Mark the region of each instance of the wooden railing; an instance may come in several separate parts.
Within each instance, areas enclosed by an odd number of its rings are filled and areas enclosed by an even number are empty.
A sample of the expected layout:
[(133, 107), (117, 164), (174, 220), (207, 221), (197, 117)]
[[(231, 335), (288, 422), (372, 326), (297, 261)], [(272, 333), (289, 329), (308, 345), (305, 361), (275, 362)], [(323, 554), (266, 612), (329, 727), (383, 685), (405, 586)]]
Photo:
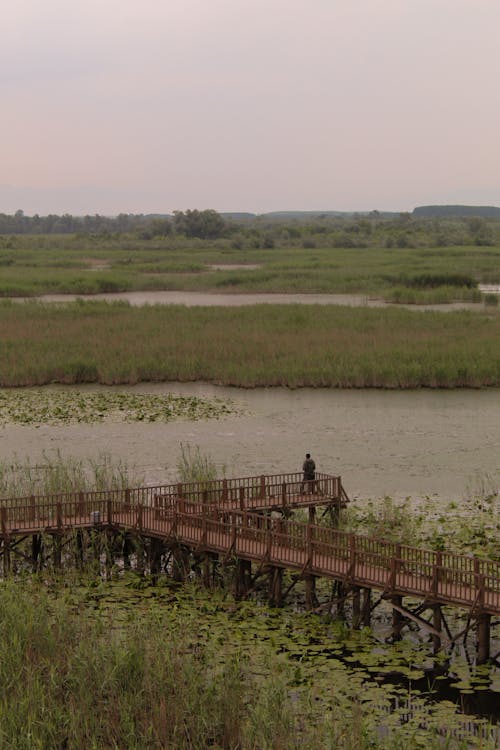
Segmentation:
[[(199, 488), (191, 491), (191, 496), (201, 492), (203, 502), (185, 499), (188, 493), (185, 489), (182, 497), (172, 495), (172, 502), (156, 503), (157, 496), (165, 497), (164, 487), (55, 496), (0, 506), (1, 535), (6, 539), (13, 535), (58, 531), (106, 525), (164, 539), (175, 538), (178, 542), (199, 550), (208, 550), (251, 560), (266, 561), (272, 565), (329, 577), (357, 586), (379, 589), (387, 594), (411, 595), (440, 603), (463, 606), (491, 614), (500, 614), (500, 563), (478, 558), (417, 548), (344, 532), (328, 527), (298, 522), (228, 507), (230, 496), (221, 494), (219, 503)], [(221, 486), (221, 493), (230, 488)], [(248, 489), (256, 486), (248, 482)]]
[(66, 505), (77, 506), (82, 517), (95, 509), (96, 504), (109, 500), (133, 507), (140, 505), (165, 508), (176, 504), (181, 500), (208, 504), (229, 510), (262, 510), (274, 507), (321, 504), (337, 501), (344, 504), (348, 499), (339, 476), (318, 474), (314, 482), (304, 482), (299, 472), (275, 475), (263, 475), (252, 477), (150, 486), (128, 489), (67, 493), (9, 499), (0, 499), (0, 511), (4, 513), (6, 521), (20, 522), (46, 518), (50, 521), (59, 504), (63, 513)]

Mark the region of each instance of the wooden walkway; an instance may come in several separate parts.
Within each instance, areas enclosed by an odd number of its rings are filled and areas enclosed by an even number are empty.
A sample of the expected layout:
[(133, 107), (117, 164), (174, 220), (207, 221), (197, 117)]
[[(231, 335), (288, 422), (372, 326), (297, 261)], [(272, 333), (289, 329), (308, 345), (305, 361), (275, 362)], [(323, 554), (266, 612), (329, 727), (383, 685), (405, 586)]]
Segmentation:
[(286, 474), (217, 481), (203, 484), (181, 484), (104, 492), (79, 493), (0, 502), (1, 535), (4, 546), (14, 537), (38, 534), (63, 534), (73, 529), (106, 528), (128, 531), (164, 541), (174, 541), (193, 549), (268, 564), (277, 567), (335, 579), (347, 585), (378, 590), (388, 596), (411, 596), (439, 604), (465, 607), (474, 612), (500, 616), (500, 563), (391, 543), (364, 536), (345, 533), (329, 527), (272, 517), (255, 511), (326, 505), (340, 507), (348, 501), (339, 477), (320, 474), (313, 487), (304, 487), (300, 474)]

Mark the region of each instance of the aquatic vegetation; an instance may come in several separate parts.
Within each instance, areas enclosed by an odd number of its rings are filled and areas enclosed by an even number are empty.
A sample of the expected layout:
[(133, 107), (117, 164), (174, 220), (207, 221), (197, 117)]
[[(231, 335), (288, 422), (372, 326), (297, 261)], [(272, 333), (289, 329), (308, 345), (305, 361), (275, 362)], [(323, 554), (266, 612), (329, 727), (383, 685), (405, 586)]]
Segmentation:
[(401, 502), (388, 497), (379, 500), (355, 498), (341, 515), (340, 526), (341, 530), (369, 535), (412, 546), (419, 546), (462, 554), (471, 554), (495, 560), (500, 559), (499, 523), (500, 513), (500, 495), (487, 478), (483, 478), (482, 483), (462, 498), (447, 503), (437, 502), (435, 497), (409, 498)]
[[(133, 748), (175, 748), (190, 750), (211, 747), (247, 750), (339, 747), (360, 750), (394, 747), (460, 748), (463, 741), (489, 750), (495, 746), (484, 721), (470, 717), (471, 725), (467, 728), (452, 701), (430, 701), (432, 690), (415, 688), (414, 680), (420, 678), (422, 655), (408, 646), (376, 653), (371, 635), (363, 632), (345, 638), (340, 629), (311, 615), (272, 610), (250, 602), (238, 604), (221, 592), (205, 592), (192, 585), (137, 588), (132, 574), (117, 583), (89, 586), (89, 581), (42, 585), (35, 580), (0, 583), (0, 635), (3, 645), (0, 676), (9, 689), (0, 694), (2, 725), (0, 748), (66, 747)], [(406, 685), (383, 679), (384, 672), (408, 669)]]
[(34, 463), (28, 458), (0, 462), (0, 496), (6, 498), (26, 497), (32, 495), (47, 495), (83, 491), (97, 491), (121, 489), (143, 485), (145, 480), (135, 467), (131, 466), (107, 453), (101, 453), (94, 459), (83, 460), (70, 456), (63, 456), (59, 451), (52, 453), (44, 452), (42, 462)]
[(181, 443), (180, 448), (180, 456), (177, 465), (178, 477), (181, 482), (209, 482), (223, 477), (225, 473), (225, 467), (219, 468), (211, 456), (202, 452), (199, 446), (193, 446)]
[(18, 390), (0, 390), (0, 424), (14, 423), (27, 425), (46, 424), (54, 425), (116, 421), (133, 422), (168, 422), (181, 419), (188, 420), (215, 419), (237, 412), (233, 403), (216, 398), (209, 399), (192, 396), (181, 396), (170, 394), (133, 393), (116, 390), (101, 391), (47, 388), (43, 389), (28, 389)]

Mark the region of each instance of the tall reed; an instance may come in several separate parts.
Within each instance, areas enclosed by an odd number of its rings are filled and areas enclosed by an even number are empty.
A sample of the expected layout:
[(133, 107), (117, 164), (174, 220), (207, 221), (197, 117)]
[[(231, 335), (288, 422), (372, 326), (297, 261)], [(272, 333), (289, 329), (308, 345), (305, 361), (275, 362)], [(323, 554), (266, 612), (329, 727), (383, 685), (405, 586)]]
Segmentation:
[(397, 309), (367, 309), (313, 305), (267, 305), (239, 308), (237, 312), (226, 308), (187, 308), (180, 306), (154, 306), (134, 309), (125, 304), (79, 303), (57, 307), (32, 303), (20, 305), (0, 303), (1, 348), (0, 377), (1, 386), (39, 385), (52, 382), (64, 383), (97, 382), (109, 384), (149, 381), (206, 381), (239, 386), (285, 386), (409, 388), (426, 387), (434, 388), (500, 386), (500, 315), (495, 309), (485, 313), (455, 312), (451, 313), (419, 312)]

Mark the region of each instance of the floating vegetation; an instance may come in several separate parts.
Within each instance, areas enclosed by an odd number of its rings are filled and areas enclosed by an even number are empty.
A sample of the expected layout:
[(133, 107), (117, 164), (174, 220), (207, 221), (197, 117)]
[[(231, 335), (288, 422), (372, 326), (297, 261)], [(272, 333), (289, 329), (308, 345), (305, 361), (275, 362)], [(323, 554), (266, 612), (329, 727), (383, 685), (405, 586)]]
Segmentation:
[(131, 393), (123, 391), (105, 390), (88, 391), (69, 389), (30, 389), (0, 390), (0, 425), (11, 423), (26, 425), (63, 425), (79, 423), (120, 422), (169, 422), (177, 420), (190, 420), (217, 419), (237, 412), (236, 407), (232, 402), (216, 398), (203, 398), (195, 396), (180, 396), (171, 394)]

